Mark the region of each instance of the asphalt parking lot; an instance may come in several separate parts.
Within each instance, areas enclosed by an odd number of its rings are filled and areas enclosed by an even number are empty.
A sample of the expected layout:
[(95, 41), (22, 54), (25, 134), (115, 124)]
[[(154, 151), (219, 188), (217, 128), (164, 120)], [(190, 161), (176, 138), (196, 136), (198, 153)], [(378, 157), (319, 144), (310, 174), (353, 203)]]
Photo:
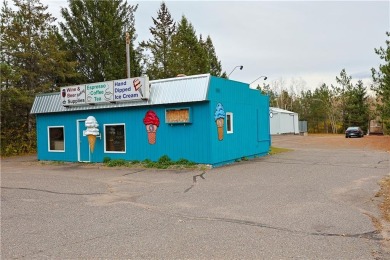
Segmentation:
[[(380, 217), (376, 195), (379, 188), (378, 181), (390, 173), (389, 152), (351, 147), (336, 148), (326, 145), (314, 145), (306, 143), (309, 138), (300, 136), (282, 136), (273, 138), (273, 146), (292, 148), (293, 151), (242, 162), (201, 172), (191, 170), (179, 171), (123, 168), (110, 168), (94, 165), (73, 163), (54, 164), (38, 162), (32, 157), (3, 158), (1, 172), (1, 259), (8, 259), (174, 259), (390, 259), (384, 243), (386, 235), (378, 231), (374, 224)], [(340, 142), (344, 142), (346, 138), (340, 137)]]

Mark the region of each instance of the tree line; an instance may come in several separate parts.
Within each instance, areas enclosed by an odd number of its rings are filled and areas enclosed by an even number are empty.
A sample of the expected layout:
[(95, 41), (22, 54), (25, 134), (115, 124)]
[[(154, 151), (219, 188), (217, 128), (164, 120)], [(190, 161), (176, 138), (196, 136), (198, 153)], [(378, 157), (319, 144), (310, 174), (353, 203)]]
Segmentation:
[[(150, 29), (151, 39), (137, 43), (137, 34), (135, 28), (135, 14), (139, 5), (132, 5), (124, 0), (103, 1), (89, 0), (68, 0), (68, 6), (61, 9), (62, 22), (56, 23), (56, 19), (47, 11), (47, 7), (38, 0), (12, 0), (12, 9), (7, 0), (3, 0), (1, 11), (0, 37), (1, 49), (0, 63), (1, 87), (1, 155), (9, 155), (34, 152), (36, 147), (35, 118), (29, 114), (35, 95), (40, 93), (57, 92), (61, 86), (72, 85), (126, 78), (126, 31), (130, 36), (130, 49), (131, 77), (147, 74), (151, 80), (174, 77), (180, 74), (190, 75), (208, 73), (215, 76), (226, 77), (226, 72), (222, 71), (221, 62), (216, 53), (211, 36), (198, 35), (190, 21), (183, 15), (178, 22), (173, 19), (166, 4), (162, 2)], [(343, 124), (357, 122), (358, 118), (351, 112), (360, 109), (367, 109), (367, 95), (362, 84), (354, 86), (349, 83), (350, 77), (344, 74), (340, 76), (343, 89), (325, 85), (314, 91), (302, 92), (300, 96), (284, 91), (266, 90), (271, 97), (271, 104), (290, 109), (299, 113), (301, 118), (311, 121), (316, 120), (331, 129), (339, 129), (341, 110)], [(374, 89), (378, 99), (378, 110), (385, 121), (390, 119), (389, 41), (386, 41), (387, 47), (374, 50), (386, 62), (377, 70), (373, 69)], [(315, 131), (322, 131), (318, 122)], [(357, 106), (362, 98), (364, 106)], [(367, 118), (367, 113), (360, 116)]]
[(377, 117), (375, 106), (376, 100), (368, 95), (361, 79), (355, 84), (352, 83), (352, 77), (348, 75), (344, 68), (336, 78), (337, 85), (328, 85), (324, 83), (314, 90), (304, 90), (304, 81), (292, 80), (288, 88), (282, 78), (274, 81), (268, 85), (262, 87), (258, 87), (262, 92), (270, 96), (270, 106), (278, 107), (298, 113), (300, 120), (308, 122), (308, 131), (312, 133), (343, 133), (348, 126), (360, 126), (366, 133), (368, 129), (369, 120)]
[(47, 11), (47, 7), (38, 0), (13, 0), (13, 8), (4, 0), (1, 10), (1, 55), (0, 59), (1, 79), (1, 155), (8, 155), (33, 152), (36, 146), (35, 120), (29, 113), (36, 93), (56, 92), (62, 86), (105, 81), (126, 78), (126, 31), (130, 36), (130, 57), (131, 69), (130, 73), (132, 77), (147, 74), (151, 80), (173, 77), (179, 74), (191, 75), (205, 73), (209, 73), (216, 76), (223, 76), (221, 63), (216, 54), (211, 37), (198, 36), (191, 22), (184, 15), (178, 23), (174, 21), (165, 3), (162, 2), (150, 30), (152, 38), (136, 45), (135, 14), (139, 5), (130, 5), (124, 0), (106, 1), (70, 0), (67, 7), (61, 9), (62, 22), (55, 24), (56, 19)]

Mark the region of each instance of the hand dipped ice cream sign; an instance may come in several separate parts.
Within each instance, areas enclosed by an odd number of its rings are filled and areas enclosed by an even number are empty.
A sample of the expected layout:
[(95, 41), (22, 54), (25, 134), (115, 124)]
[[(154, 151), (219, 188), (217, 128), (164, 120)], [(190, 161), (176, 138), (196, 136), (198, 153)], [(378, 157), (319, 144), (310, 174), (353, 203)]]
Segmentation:
[[(147, 94), (149, 93), (149, 85), (148, 80), (145, 80), (145, 78), (130, 78), (132, 79), (128, 79), (118, 80), (114, 81), (114, 92), (113, 90), (114, 97), (113, 101), (128, 101), (133, 100), (144, 99), (149, 98), (144, 96), (144, 93)], [(146, 86), (147, 84), (148, 88), (146, 90)]]
[(149, 99), (149, 81), (147, 76), (143, 77), (140, 77), (118, 80), (87, 84), (83, 85), (63, 87), (61, 89), (61, 102), (63, 106), (82, 105), (112, 102), (131, 101), (145, 99)]

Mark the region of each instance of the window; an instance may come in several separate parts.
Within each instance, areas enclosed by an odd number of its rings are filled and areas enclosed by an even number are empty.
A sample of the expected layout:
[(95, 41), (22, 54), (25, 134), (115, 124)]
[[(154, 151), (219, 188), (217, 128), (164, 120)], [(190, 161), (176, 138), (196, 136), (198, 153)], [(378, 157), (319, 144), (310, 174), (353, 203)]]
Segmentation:
[(228, 112), (226, 114), (226, 126), (227, 132), (228, 134), (233, 133), (233, 113), (229, 112)]
[(179, 108), (175, 109), (166, 109), (166, 123), (171, 124), (182, 124), (191, 123), (191, 118), (190, 114), (191, 114), (190, 108)]
[(64, 127), (62, 126), (49, 126), (48, 129), (48, 149), (49, 151), (58, 152), (63, 152), (65, 151), (64, 142)]
[(105, 152), (120, 153), (125, 153), (126, 142), (125, 141), (125, 128), (124, 124), (112, 124), (108, 125), (104, 125), (105, 145)]

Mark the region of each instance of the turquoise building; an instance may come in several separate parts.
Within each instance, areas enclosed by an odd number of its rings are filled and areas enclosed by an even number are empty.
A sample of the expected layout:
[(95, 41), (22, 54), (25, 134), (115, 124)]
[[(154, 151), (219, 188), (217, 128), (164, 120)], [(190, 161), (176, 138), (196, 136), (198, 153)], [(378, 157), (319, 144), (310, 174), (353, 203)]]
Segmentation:
[[(207, 74), (150, 81), (144, 77), (66, 87), (62, 88), (60, 93), (41, 94), (36, 96), (31, 112), (36, 116), (37, 138), (37, 160), (48, 160), (78, 162), (102, 162), (106, 156), (112, 159), (141, 160), (149, 159), (156, 162), (162, 155), (168, 155), (173, 161), (183, 158), (198, 163), (219, 166), (243, 158), (250, 158), (267, 155), (270, 147), (270, 137), (269, 98), (258, 90), (250, 89), (248, 84), (212, 76)], [(86, 122), (87, 118), (92, 120), (87, 131)]]

